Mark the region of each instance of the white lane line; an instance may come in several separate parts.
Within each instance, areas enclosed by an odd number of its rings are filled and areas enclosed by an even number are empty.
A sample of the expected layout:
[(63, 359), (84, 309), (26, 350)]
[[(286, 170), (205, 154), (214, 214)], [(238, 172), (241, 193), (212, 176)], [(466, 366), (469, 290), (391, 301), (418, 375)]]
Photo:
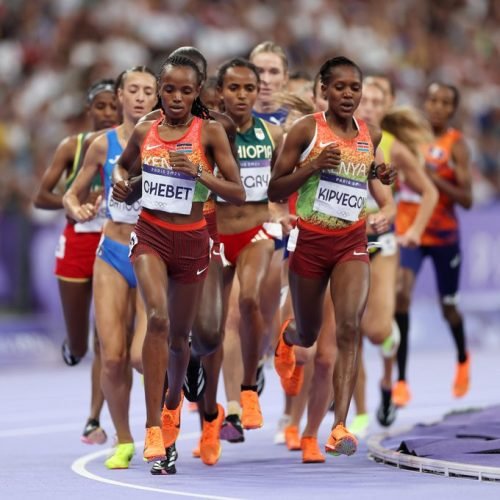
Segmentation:
[[(86, 469), (87, 464), (95, 459), (108, 455), (112, 449), (107, 449), (85, 455), (75, 460), (71, 466), (72, 471), (79, 475), (88, 479), (103, 483), (139, 490), (146, 491), (155, 492), (167, 495), (174, 495), (194, 498), (198, 498), (214, 500), (242, 500), (234, 497), (226, 497), (213, 495), (193, 493), (184, 491), (179, 491), (152, 487), (119, 481), (102, 477), (91, 472)], [(180, 436), (177, 441), (198, 438), (199, 438), (199, 432), (192, 432)], [(135, 444), (136, 448), (142, 449), (143, 441), (137, 441)]]

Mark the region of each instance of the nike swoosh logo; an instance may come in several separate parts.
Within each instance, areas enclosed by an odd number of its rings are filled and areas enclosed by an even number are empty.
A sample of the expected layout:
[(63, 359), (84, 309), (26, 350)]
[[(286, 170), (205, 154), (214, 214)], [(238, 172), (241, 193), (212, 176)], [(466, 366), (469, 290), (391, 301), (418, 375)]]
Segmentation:
[(368, 253), (366, 252), (361, 252), (353, 251), (353, 255), (355, 256), (368, 255)]
[(196, 274), (199, 275), (200, 275), (208, 269), (208, 266), (200, 270), (197, 270)]
[(161, 144), (157, 145), (149, 145), (144, 148), (149, 151), (150, 150), (158, 148), (162, 146)]
[(334, 141), (329, 141), (331, 142), (320, 142), (319, 146), (323, 148), (324, 148), (330, 145), (334, 144)]

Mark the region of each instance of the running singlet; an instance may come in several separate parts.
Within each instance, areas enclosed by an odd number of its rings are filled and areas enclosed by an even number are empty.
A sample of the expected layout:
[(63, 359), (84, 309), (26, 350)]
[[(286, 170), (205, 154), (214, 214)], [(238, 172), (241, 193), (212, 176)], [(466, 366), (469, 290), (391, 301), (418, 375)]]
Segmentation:
[(328, 231), (346, 228), (365, 218), (366, 212), (367, 184), (368, 176), (374, 157), (374, 150), (369, 131), (367, 125), (361, 120), (354, 120), (358, 130), (358, 135), (352, 139), (344, 139), (336, 136), (327, 124), (325, 114), (321, 112), (313, 115), (316, 122), (316, 129), (314, 137), (311, 143), (301, 156), (298, 168), (301, 168), (317, 158), (325, 147), (333, 143), (337, 144), (341, 152), (341, 163), (337, 170), (325, 170), (312, 176), (300, 187), (296, 207), (298, 216), (306, 222)]
[[(271, 174), (271, 160), (275, 145), (271, 135), (265, 123), (265, 121), (259, 118), (253, 118), (253, 126), (244, 132), (237, 132), (236, 139), (236, 144), (240, 169), (240, 174), (242, 182), (246, 195), (246, 202), (267, 202), (267, 192)], [(217, 197), (217, 202), (224, 202), (223, 198)]]
[(115, 222), (122, 223), (135, 224), (139, 215), (140, 205), (140, 201), (136, 201), (133, 205), (128, 205), (124, 202), (120, 202), (114, 199), (112, 195), (113, 189), (112, 176), (112, 172), (123, 150), (119, 142), (116, 130), (109, 130), (106, 134), (108, 144), (106, 161), (103, 166), (103, 173), (105, 190), (106, 208), (106, 216)]
[(270, 113), (261, 113), (254, 110), (252, 112), (253, 116), (271, 123), (275, 125), (281, 125), (285, 122), (287, 117), (289, 113), (288, 109), (284, 108), (280, 108), (275, 111)]
[[(77, 135), (77, 146), (71, 170), (65, 182), (65, 189), (68, 190), (73, 183), (83, 163), (83, 148), (86, 137), (87, 138), (88, 134), (84, 132)], [(81, 223), (81, 222), (74, 224), (74, 229), (76, 233), (101, 232), (105, 219), (104, 209), (102, 209), (96, 217), (89, 221)], [(91, 186), (91, 190), (99, 189), (102, 188), (102, 179), (100, 174), (96, 174), (92, 180)]]
[(142, 164), (142, 206), (149, 209), (180, 214), (190, 214), (194, 202), (206, 202), (210, 191), (194, 177), (173, 170), (169, 162), (169, 152), (173, 151), (185, 153), (191, 162), (201, 166), (205, 172), (212, 173), (213, 169), (206, 157), (201, 142), (201, 135), (203, 120), (195, 116), (184, 136), (174, 141), (166, 141), (160, 138), (158, 131), (158, 127), (161, 120), (156, 121), (152, 126), (147, 135), (141, 148)]
[[(459, 238), (458, 224), (453, 201), (447, 195), (440, 191), (437, 205), (421, 239), (421, 246), (434, 246), (449, 245), (457, 242)], [(462, 133), (455, 129), (450, 128), (432, 144), (426, 149), (425, 156), (426, 167), (435, 171), (442, 178), (452, 184), (456, 183), (456, 179), (452, 155), (452, 150), (454, 143), (462, 137)], [(397, 234), (404, 233), (412, 224), (418, 210), (418, 197), (413, 203), (407, 198), (402, 198), (398, 206), (398, 215), (396, 221)]]

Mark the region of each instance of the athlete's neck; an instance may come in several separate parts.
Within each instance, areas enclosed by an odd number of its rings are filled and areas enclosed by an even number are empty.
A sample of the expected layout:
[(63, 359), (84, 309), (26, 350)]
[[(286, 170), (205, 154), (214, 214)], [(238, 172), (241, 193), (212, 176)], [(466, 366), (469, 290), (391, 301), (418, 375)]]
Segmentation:
[(278, 110), (280, 106), (276, 105), (273, 101), (256, 101), (254, 106), (254, 110), (259, 113), (272, 113)]
[(241, 117), (230, 116), (234, 122), (237, 128), (238, 132), (244, 132), (251, 128), (253, 125), (253, 117), (252, 114)]
[(134, 130), (136, 124), (137, 123), (129, 119), (125, 118), (124, 119), (123, 123), (116, 128), (116, 132), (118, 136), (118, 138), (126, 144), (131, 136)]
[(353, 116), (347, 117), (342, 117), (334, 114), (327, 110), (325, 113), (327, 124), (333, 129), (340, 129), (343, 133), (347, 133), (351, 132), (356, 129)]
[(432, 126), (433, 132), (436, 137), (442, 136), (447, 130), (448, 129), (448, 125), (446, 123), (445, 125), (439, 126)]

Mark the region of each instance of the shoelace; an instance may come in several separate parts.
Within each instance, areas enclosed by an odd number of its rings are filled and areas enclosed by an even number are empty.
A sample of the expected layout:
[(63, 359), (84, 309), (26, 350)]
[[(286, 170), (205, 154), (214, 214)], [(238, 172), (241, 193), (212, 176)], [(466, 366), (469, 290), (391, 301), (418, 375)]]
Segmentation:
[(146, 441), (147, 443), (147, 447), (159, 447), (163, 448), (163, 439), (161, 435), (154, 432), (149, 428), (147, 431), (147, 437)]
[(214, 421), (210, 422), (206, 422), (204, 423), (204, 427), (202, 435), (202, 441), (213, 441), (217, 440), (217, 435), (220, 429), (219, 430), (218, 420), (218, 416)]

